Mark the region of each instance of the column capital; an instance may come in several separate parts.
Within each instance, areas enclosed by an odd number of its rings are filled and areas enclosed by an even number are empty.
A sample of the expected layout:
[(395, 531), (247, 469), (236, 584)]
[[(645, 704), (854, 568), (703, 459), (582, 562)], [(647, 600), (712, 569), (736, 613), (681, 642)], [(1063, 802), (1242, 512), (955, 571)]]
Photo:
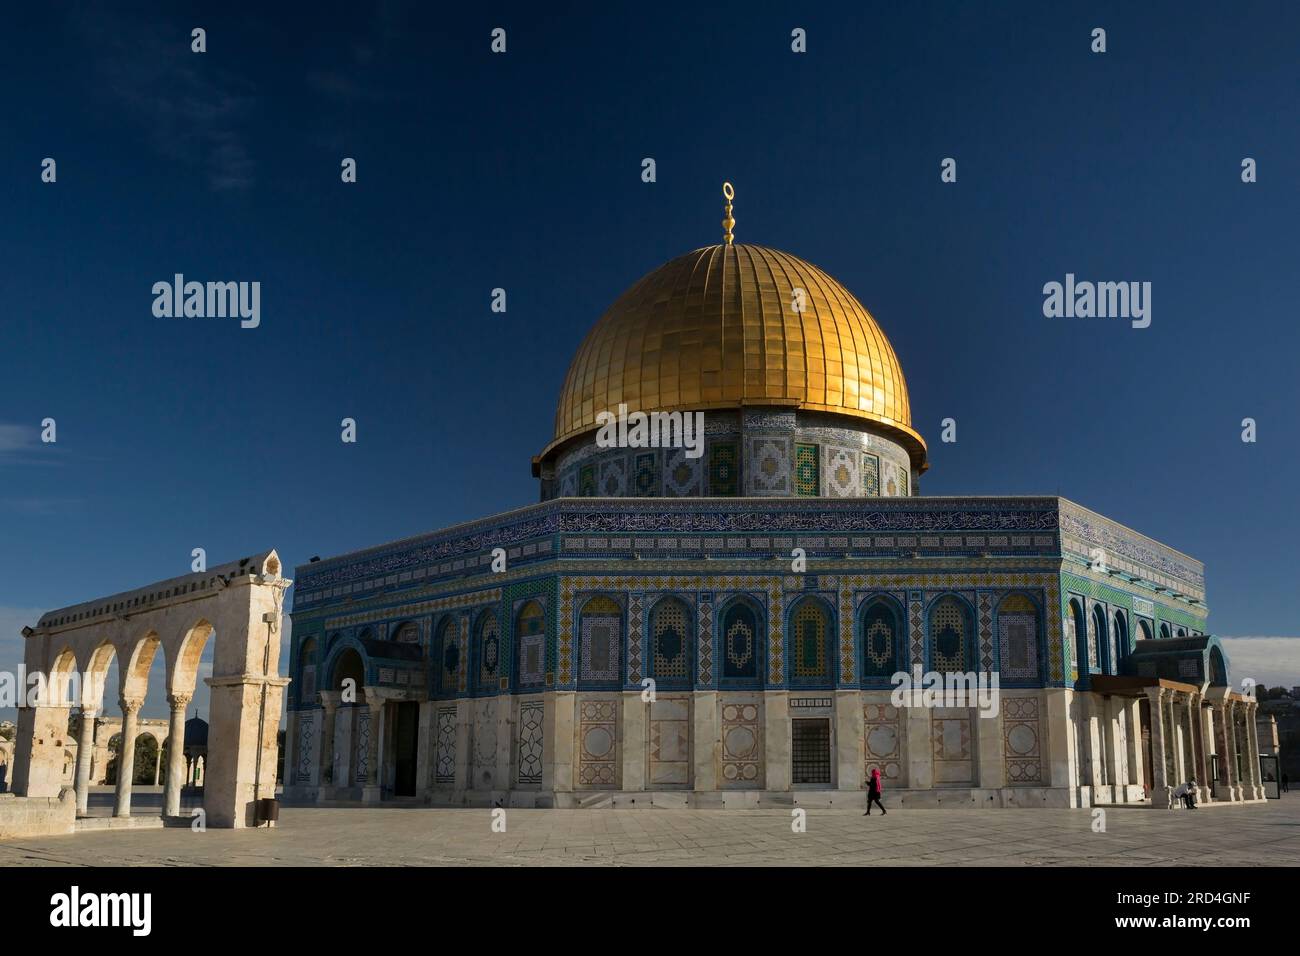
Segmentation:
[(96, 721), (100, 716), (100, 708), (94, 706), (82, 705), (80, 709), (80, 715), (83, 721)]
[(320, 702), (323, 708), (331, 712), (337, 709), (341, 702), (341, 693), (336, 691), (320, 691), (319, 696)]
[(169, 704), (173, 710), (178, 709), (185, 709), (192, 700), (193, 693), (181, 693), (179, 694), (168, 694), (167, 699)]
[(124, 714), (134, 714), (138, 712), (142, 706), (144, 701), (143, 697), (129, 697), (123, 696), (119, 698), (119, 705)]

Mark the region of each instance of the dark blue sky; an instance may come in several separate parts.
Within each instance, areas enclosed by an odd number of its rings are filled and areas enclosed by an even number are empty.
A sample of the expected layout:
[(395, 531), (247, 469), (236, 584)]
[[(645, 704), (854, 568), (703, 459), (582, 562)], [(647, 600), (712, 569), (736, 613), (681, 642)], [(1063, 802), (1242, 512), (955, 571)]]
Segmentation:
[[(621, 290), (672, 255), (719, 240), (722, 179), (736, 184), (737, 239), (783, 248), (821, 266), (855, 293), (890, 336), (908, 377), (915, 425), (931, 444), (924, 494), (1059, 493), (1206, 561), (1212, 631), (1226, 635), (1294, 636), (1297, 442), (1297, 198), (1300, 11), (1278, 4), (906, 5), (902, 13), (861, 4), (532, 6), (456, 14), (439, 5), (249, 5), (165, 3), (86, 13), (65, 6), (9, 11), (0, 47), (9, 81), (0, 88), (0, 257), (4, 299), (0, 386), (0, 606), (21, 615), (187, 572), (194, 546), (216, 563), (272, 546), (292, 565), (530, 503), (538, 498), (528, 459), (547, 443), (564, 370), (584, 333)], [(261, 281), (261, 328), (244, 331), (234, 319), (154, 318), (151, 285), (179, 271), (191, 279)], [(1065, 277), (1152, 282), (1152, 324), (1043, 317), (1042, 285)], [(358, 159), (359, 183), (340, 183), (342, 157)], [(358, 444), (338, 440), (343, 416), (358, 420)], [(489, 31), (508, 30), (508, 53), (490, 54)], [(58, 444), (38, 442), (44, 417), (57, 419)], [(940, 183), (939, 162), (957, 158), (958, 183)], [(1257, 159), (1259, 183), (1241, 183), (1241, 158)], [(507, 314), (489, 311), (491, 288), (508, 290)], [(939, 442), (942, 418), (958, 420), (958, 443)], [(208, 53), (190, 53), (192, 27), (207, 29)], [(1090, 30), (1107, 29), (1108, 53), (1090, 53)], [(40, 183), (40, 161), (57, 159), (58, 184)], [(1242, 444), (1240, 421), (1257, 419), (1259, 443)], [(808, 53), (790, 52), (792, 28), (808, 30)], [(656, 158), (658, 182), (641, 182), (642, 158)]]

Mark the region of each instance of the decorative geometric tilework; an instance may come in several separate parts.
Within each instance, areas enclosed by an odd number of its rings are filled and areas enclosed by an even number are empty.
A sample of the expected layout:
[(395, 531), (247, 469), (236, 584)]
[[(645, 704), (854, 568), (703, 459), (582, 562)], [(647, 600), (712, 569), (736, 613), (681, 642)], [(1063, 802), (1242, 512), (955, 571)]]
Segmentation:
[(588, 601), (582, 610), (580, 647), (581, 667), (580, 681), (587, 682), (616, 683), (620, 681), (620, 658), (622, 615), (620, 606), (609, 598), (597, 597)]
[(582, 701), (579, 707), (579, 742), (578, 783), (582, 786), (614, 786), (617, 778), (617, 756), (616, 707), (613, 701)]
[(666, 497), (696, 497), (702, 494), (703, 458), (691, 458), (687, 456), (687, 448), (670, 449), (664, 454), (663, 492)]
[(667, 598), (658, 602), (653, 609), (651, 619), (652, 672), (657, 682), (689, 684), (691, 676), (689, 665), (690, 615), (684, 603), (674, 598)]
[(895, 611), (887, 601), (874, 600), (867, 608), (862, 617), (863, 663), (863, 679), (888, 679), (899, 670), (896, 651), (900, 624)]
[(457, 679), (459, 693), (464, 694), (467, 690), (469, 667), (468, 663), (469, 633), (470, 617), (466, 614), (461, 614), (459, 624)]
[(986, 592), (981, 592), (978, 597), (979, 614), (978, 621), (978, 636), (979, 654), (981, 669), (987, 673), (991, 673), (993, 666), (993, 658), (992, 607), (992, 596)]
[(700, 687), (707, 688), (713, 684), (713, 603), (709, 595), (701, 595), (698, 600), (698, 633), (697, 637), (698, 683)]
[(493, 789), (496, 765), (497, 739), (497, 728), (495, 718), (495, 705), (490, 702), (476, 702), (476, 708), (473, 729), (472, 751), (473, 757), (473, 776), (471, 789)]
[(371, 730), (371, 710), (367, 707), (356, 707), (357, 732), (355, 752), (357, 757), (354, 778), (356, 784), (367, 784)]
[(453, 784), (455, 780), (457, 713), (456, 707), (444, 707), (437, 711), (435, 757), (435, 776), (437, 784)]
[(1042, 755), (1038, 699), (1030, 697), (1020, 698), (1003, 697), (1001, 706), (1003, 727), (1005, 786), (1036, 785), (1042, 782)]
[(762, 646), (762, 637), (757, 615), (749, 604), (741, 599), (728, 604), (722, 618), (721, 627), (721, 652), (722, 666), (721, 677), (724, 685), (732, 681), (756, 681), (759, 676), (759, 659)]
[(784, 495), (789, 493), (791, 488), (790, 479), (791, 465), (790, 458), (790, 441), (786, 439), (764, 437), (751, 439), (751, 449), (748, 482), (751, 493), (759, 495)]
[(820, 493), (818, 450), (818, 446), (800, 443), (795, 445), (794, 468), (795, 494), (799, 496), (817, 497)]
[(998, 615), (998, 628), (1000, 652), (1000, 675), (1002, 680), (1024, 681), (1037, 680), (1039, 675), (1036, 608), (1028, 598), (1020, 594), (1012, 594), (1000, 603)]
[(761, 712), (756, 702), (724, 703), (721, 710), (722, 775), (721, 788), (726, 789), (754, 789), (762, 787), (763, 747)]
[(709, 447), (708, 475), (709, 479), (709, 495), (715, 497), (732, 497), (740, 495), (740, 476), (739, 445), (733, 442), (719, 442), (712, 442)]
[(792, 643), (793, 677), (797, 680), (825, 680), (829, 675), (826, 643), (828, 628), (827, 615), (821, 603), (813, 599), (804, 599), (794, 611), (791, 620), (793, 630)]
[(881, 480), (884, 491), (884, 495), (888, 497), (894, 497), (898, 495), (897, 466), (892, 460), (886, 458), (881, 461), (882, 469)]
[(296, 781), (300, 783), (311, 783), (318, 763), (318, 755), (315, 748), (317, 711), (313, 710), (300, 713), (298, 727)]
[(924, 662), (924, 635), (923, 622), (924, 616), (923, 599), (920, 592), (914, 592), (910, 598), (909, 607), (909, 623), (911, 640), (910, 647), (910, 657), (907, 663), (909, 667)]
[(558, 493), (558, 497), (564, 498), (569, 497), (576, 497), (578, 493), (578, 477), (577, 472), (573, 470), (568, 470), (561, 478)]
[(862, 461), (862, 487), (864, 496), (878, 497), (880, 493), (880, 461), (877, 455), (864, 453)]
[(890, 704), (866, 703), (864, 707), (864, 748), (865, 768), (863, 787), (867, 786), (873, 769), (879, 769), (882, 779), (897, 781), (901, 778), (902, 757), (901, 753), (902, 731), (900, 725), (900, 711)]
[(518, 784), (523, 785), (540, 785), (542, 778), (544, 743), (543, 727), (544, 723), (544, 705), (542, 701), (527, 701), (520, 704), (518, 742)]
[(516, 630), (518, 645), (518, 678), (520, 686), (536, 686), (544, 684), (545, 674), (546, 639), (545, 628), (545, 613), (541, 604), (535, 600), (528, 600), (520, 610), (516, 618)]
[(852, 686), (856, 681), (855, 644), (853, 629), (852, 600), (852, 591), (846, 580), (839, 592), (839, 622), (840, 638), (839, 642), (840, 686)]
[(652, 452), (635, 455), (633, 478), (633, 495), (639, 497), (659, 497), (659, 474), (656, 454)]
[(853, 497), (860, 495), (858, 474), (859, 456), (857, 452), (849, 449), (826, 446), (824, 450), (824, 472), (826, 476), (827, 495), (831, 497)]
[(478, 624), (479, 672), (479, 688), (483, 690), (496, 689), (500, 670), (500, 633), (495, 613), (489, 610), (481, 615)]
[(643, 596), (642, 592), (633, 592), (628, 595), (629, 619), (628, 652), (628, 683), (633, 684), (640, 684), (643, 676), (642, 671), (642, 628)]
[(596, 468), (594, 464), (585, 464), (579, 469), (577, 487), (577, 494), (581, 497), (593, 497), (597, 496)]
[(966, 644), (968, 636), (966, 609), (956, 597), (944, 597), (933, 606), (930, 617), (930, 637), (932, 669), (942, 673), (961, 673), (966, 671)]
[(782, 621), (784, 620), (784, 612), (781, 589), (779, 583), (772, 583), (768, 595), (769, 647), (768, 661), (769, 669), (768, 684), (779, 687), (783, 682), (783, 666), (784, 662)]
[(899, 497), (907, 497), (909, 494), (909, 472), (904, 468), (900, 467), (897, 472), (898, 490)]
[(627, 494), (627, 461), (624, 457), (615, 458), (602, 460), (599, 464), (598, 495), (606, 497), (621, 497)]
[(690, 697), (659, 697), (650, 703), (649, 738), (649, 785), (653, 787), (664, 786), (687, 786), (690, 781)]
[(970, 711), (952, 708), (935, 708), (932, 712), (932, 753), (934, 781), (935, 785), (955, 785), (968, 786), (974, 783), (973, 741)]

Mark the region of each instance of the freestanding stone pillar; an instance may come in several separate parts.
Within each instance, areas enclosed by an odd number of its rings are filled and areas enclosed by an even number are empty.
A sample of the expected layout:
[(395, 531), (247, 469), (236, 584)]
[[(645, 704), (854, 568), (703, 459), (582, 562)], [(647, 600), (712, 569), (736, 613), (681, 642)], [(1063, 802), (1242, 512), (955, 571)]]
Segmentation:
[(81, 721), (78, 738), (78, 745), (75, 784), (77, 811), (78, 815), (84, 815), (88, 808), (88, 791), (90, 780), (94, 746), (94, 735), (97, 711), (84, 705), (81, 709)]
[(168, 766), (164, 792), (164, 817), (175, 817), (180, 816), (181, 791), (185, 781), (186, 771), (184, 749), (184, 719), (187, 706), (191, 699), (189, 694), (174, 694), (168, 696), (169, 708), (169, 736)]
[(131, 813), (132, 780), (134, 772), (135, 743), (138, 730), (138, 713), (144, 699), (122, 697), (119, 701), (123, 717), (121, 736), (118, 757), (118, 766), (114, 813), (114, 817), (129, 817)]
[(1169, 729), (1165, 725), (1165, 703), (1166, 689), (1159, 687), (1149, 687), (1146, 692), (1151, 704), (1151, 717), (1150, 736), (1152, 756), (1152, 781), (1151, 796), (1152, 806), (1167, 808), (1171, 807), (1172, 791), (1169, 785), (1166, 761), (1166, 749), (1168, 745)]

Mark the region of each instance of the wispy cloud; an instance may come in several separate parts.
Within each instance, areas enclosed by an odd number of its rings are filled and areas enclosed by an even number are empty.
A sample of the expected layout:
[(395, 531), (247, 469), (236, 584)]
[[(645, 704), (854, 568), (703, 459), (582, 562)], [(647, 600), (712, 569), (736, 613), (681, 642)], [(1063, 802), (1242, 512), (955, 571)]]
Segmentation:
[(123, 107), (130, 118), (148, 131), (151, 145), (166, 158), (202, 166), (212, 191), (246, 190), (254, 185), (256, 164), (247, 147), (245, 128), (253, 113), (255, 102), (251, 83), (217, 66), (206, 55), (191, 52), (189, 27), (139, 20), (124, 24), (125, 14), (86, 7), (75, 14), (78, 25), (97, 51), (95, 63), (104, 79), (104, 89)]
[(1221, 638), (1225, 650), (1229, 658), (1231, 680), (1238, 688), (1243, 679), (1252, 677), (1258, 684), (1271, 687), (1281, 686), (1285, 687), (1300, 686), (1300, 636), (1238, 636)]
[[(44, 609), (0, 605), (0, 671), (15, 672), (24, 658), (25, 640), (21, 634), (22, 627), (34, 625), (43, 613)], [(16, 709), (0, 707), (0, 721), (16, 720)]]

